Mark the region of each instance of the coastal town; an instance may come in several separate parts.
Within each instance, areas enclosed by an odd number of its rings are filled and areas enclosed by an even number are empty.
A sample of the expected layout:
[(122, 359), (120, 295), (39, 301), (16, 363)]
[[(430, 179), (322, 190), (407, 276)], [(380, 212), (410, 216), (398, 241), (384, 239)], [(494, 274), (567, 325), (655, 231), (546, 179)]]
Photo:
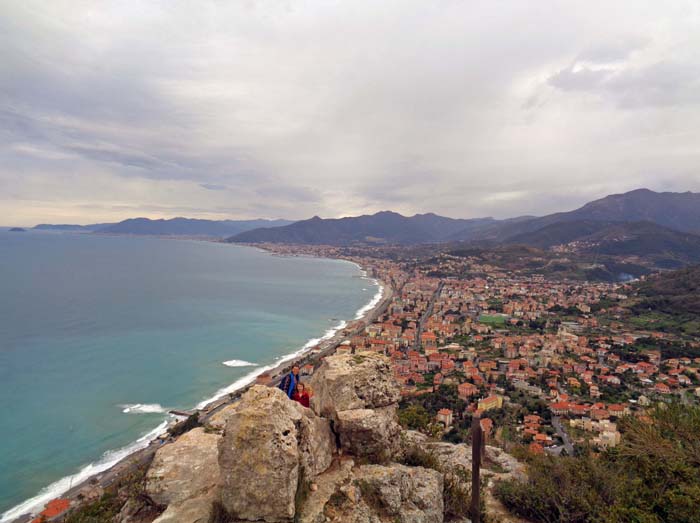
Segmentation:
[(606, 451), (619, 445), (623, 436), (617, 425), (626, 418), (649, 419), (654, 406), (666, 404), (700, 405), (700, 338), (671, 332), (664, 328), (641, 328), (627, 308), (636, 291), (632, 282), (606, 282), (556, 278), (517, 267), (529, 265), (524, 258), (507, 265), (485, 260), (482, 256), (455, 255), (438, 250), (432, 255), (398, 248), (268, 245), (259, 246), (276, 255), (325, 257), (350, 261), (362, 267), (364, 277), (374, 279), (381, 291), (362, 316), (300, 355), (256, 376), (253, 382), (194, 411), (171, 411), (176, 420), (145, 448), (47, 503), (43, 511), (33, 519), (27, 514), (16, 521), (60, 521), (73, 508), (104, 499), (104, 495), (143, 470), (160, 448), (176, 441), (181, 434), (197, 426), (207, 426), (231, 408), (252, 385), (276, 386), (292, 366), (299, 366), (301, 381), (308, 381), (326, 356), (370, 351), (386, 356), (401, 393), (397, 419), (405, 429), (421, 432), (433, 440), (471, 445), (473, 421), (477, 417), (485, 443), (526, 459), (523, 454), (569, 456)]
[(425, 263), (414, 259), (392, 260), (369, 249), (361, 252), (333, 247), (265, 246), (278, 254), (340, 257), (359, 263), (374, 277), (392, 288), (393, 294), (384, 313), (371, 323), (349, 325), (345, 331), (355, 333), (336, 350), (340, 352), (376, 351), (391, 358), (393, 372), (402, 389), (401, 421), (407, 426), (453, 442), (468, 441), (472, 417), (478, 415), (489, 443), (503, 447), (526, 446), (531, 452), (572, 455), (583, 447), (601, 450), (619, 445), (618, 420), (626, 415), (644, 417), (647, 409), (662, 402), (680, 401), (685, 404), (697, 404), (700, 399), (700, 358), (682, 355), (698, 353), (700, 339), (679, 336), (658, 330), (637, 328), (626, 319), (623, 305), (633, 291), (629, 284), (557, 280), (501, 268), (475, 258), (441, 255)]

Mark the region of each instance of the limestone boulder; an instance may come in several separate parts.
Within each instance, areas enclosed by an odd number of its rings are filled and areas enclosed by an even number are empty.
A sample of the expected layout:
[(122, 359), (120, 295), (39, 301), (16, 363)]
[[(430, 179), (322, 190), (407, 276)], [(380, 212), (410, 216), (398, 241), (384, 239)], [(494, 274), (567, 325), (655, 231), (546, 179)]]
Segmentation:
[(373, 352), (363, 352), (355, 354), (347, 354), (327, 356), (310, 381), (314, 391), (311, 406), (316, 413), (335, 420), (337, 412), (356, 409), (372, 409), (385, 407), (398, 403), (400, 396), (400, 388), (393, 376), (388, 358)]
[(380, 512), (384, 512), (392, 516), (398, 516), (401, 522), (412, 523), (441, 523), (443, 519), (443, 476), (437, 471), (420, 467), (408, 467), (396, 464), (390, 466), (366, 465), (359, 468), (354, 475), (355, 481), (359, 486), (361, 494), (366, 503)]
[(428, 436), (418, 431), (412, 430), (403, 430), (401, 436), (403, 444), (408, 447), (418, 445), (416, 446), (421, 446), (428, 442), (429, 440)]
[(221, 438), (219, 435), (206, 433), (203, 428), (195, 428), (179, 437), (175, 442), (165, 445), (158, 449), (146, 475), (146, 492), (155, 503), (163, 505), (179, 504), (191, 499), (207, 495), (216, 489), (219, 482), (218, 443)]
[(302, 416), (297, 426), (297, 436), (300, 455), (300, 464), (307, 479), (312, 479), (326, 470), (330, 466), (333, 456), (336, 451), (335, 435), (332, 431), (328, 420), (317, 416), (309, 409), (298, 405), (297, 410), (301, 410)]
[(313, 412), (297, 403), (289, 400), (280, 389), (255, 385), (242, 398), (235, 411), (228, 417), (219, 447), (219, 464), (221, 472), (221, 500), (224, 507), (233, 517), (242, 520), (275, 522), (290, 521), (295, 515), (295, 498), (299, 485), (325, 470), (330, 465), (335, 444), (328, 421), (317, 417)]
[(330, 497), (324, 508), (324, 513), (329, 520), (341, 523), (382, 523), (400, 521), (404, 523), (443, 523), (443, 476), (436, 471), (419, 467), (408, 467), (396, 464), (386, 466), (378, 465), (366, 465), (355, 468), (349, 481), (342, 485)]
[(168, 506), (167, 509), (152, 523), (209, 523), (212, 515), (213, 506), (216, 496), (211, 493), (198, 497), (189, 499), (181, 503), (175, 503)]
[(354, 464), (353, 460), (345, 458), (337, 461), (327, 470), (316, 479), (316, 483), (318, 487), (315, 491), (310, 491), (305, 499), (303, 499), (298, 508), (298, 523), (326, 523), (326, 508), (333, 495), (339, 496), (340, 489), (350, 482), (352, 475), (352, 471)]
[(211, 428), (218, 430), (223, 430), (225, 426), (227, 420), (230, 416), (234, 414), (237, 408), (241, 401), (237, 401), (224, 407), (220, 410), (211, 416), (207, 423)]
[(523, 480), (526, 478), (526, 474), (525, 465), (517, 460), (516, 458), (497, 447), (487, 446), (485, 452), (487, 460), (486, 466), (496, 470), (501, 477), (498, 479), (504, 479), (503, 476), (506, 475), (513, 478)]
[(446, 442), (426, 442), (421, 446), (427, 452), (435, 456), (443, 470), (447, 470), (460, 469), (463, 473), (471, 474), (472, 464), (472, 446), (464, 444), (453, 444)]
[(401, 428), (397, 421), (396, 409), (393, 405), (388, 407), (373, 409), (357, 409), (340, 411), (336, 413), (337, 419), (334, 429), (339, 435), (341, 448), (358, 457), (365, 457), (374, 462), (382, 462), (388, 460), (397, 453), (399, 449)]

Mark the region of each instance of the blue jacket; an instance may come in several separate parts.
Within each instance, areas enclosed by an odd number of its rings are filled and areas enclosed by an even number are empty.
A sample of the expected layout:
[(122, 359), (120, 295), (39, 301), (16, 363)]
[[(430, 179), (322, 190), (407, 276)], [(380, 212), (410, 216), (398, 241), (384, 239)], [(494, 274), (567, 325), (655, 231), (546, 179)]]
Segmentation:
[(286, 376), (283, 379), (280, 383), (279, 388), (286, 393), (290, 400), (292, 396), (296, 387), (297, 379), (295, 375), (291, 372)]

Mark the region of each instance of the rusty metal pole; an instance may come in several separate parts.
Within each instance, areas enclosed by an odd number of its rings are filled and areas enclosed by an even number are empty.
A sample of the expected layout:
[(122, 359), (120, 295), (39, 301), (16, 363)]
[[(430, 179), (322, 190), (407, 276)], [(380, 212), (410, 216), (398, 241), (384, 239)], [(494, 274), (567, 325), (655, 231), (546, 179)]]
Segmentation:
[(482, 433), (479, 415), (475, 413), (472, 420), (472, 494), (470, 511), (470, 515), (472, 523), (480, 523), (480, 473), (481, 459)]

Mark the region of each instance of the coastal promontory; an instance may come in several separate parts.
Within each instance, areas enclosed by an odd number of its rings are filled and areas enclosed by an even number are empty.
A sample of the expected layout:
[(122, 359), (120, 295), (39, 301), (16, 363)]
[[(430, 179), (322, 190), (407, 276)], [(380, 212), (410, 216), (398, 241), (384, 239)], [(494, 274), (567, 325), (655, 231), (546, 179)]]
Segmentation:
[[(131, 489), (137, 495), (123, 494), (129, 497), (115, 520), (121, 523), (211, 523), (263, 521), (269, 523), (387, 523), (391, 522), (440, 523), (447, 521), (467, 521), (470, 487), (471, 447), (433, 441), (424, 435), (401, 429), (396, 415), (401, 390), (392, 375), (387, 357), (371, 352), (327, 356), (318, 363), (309, 382), (316, 392), (310, 409), (288, 399), (280, 389), (263, 385), (252, 385), (239, 400), (218, 413), (211, 423), (206, 421), (159, 448), (146, 471), (143, 486)], [(512, 477), (520, 474), (518, 461), (489, 446), (485, 451), (499, 471), (484, 471), (486, 476)]]

